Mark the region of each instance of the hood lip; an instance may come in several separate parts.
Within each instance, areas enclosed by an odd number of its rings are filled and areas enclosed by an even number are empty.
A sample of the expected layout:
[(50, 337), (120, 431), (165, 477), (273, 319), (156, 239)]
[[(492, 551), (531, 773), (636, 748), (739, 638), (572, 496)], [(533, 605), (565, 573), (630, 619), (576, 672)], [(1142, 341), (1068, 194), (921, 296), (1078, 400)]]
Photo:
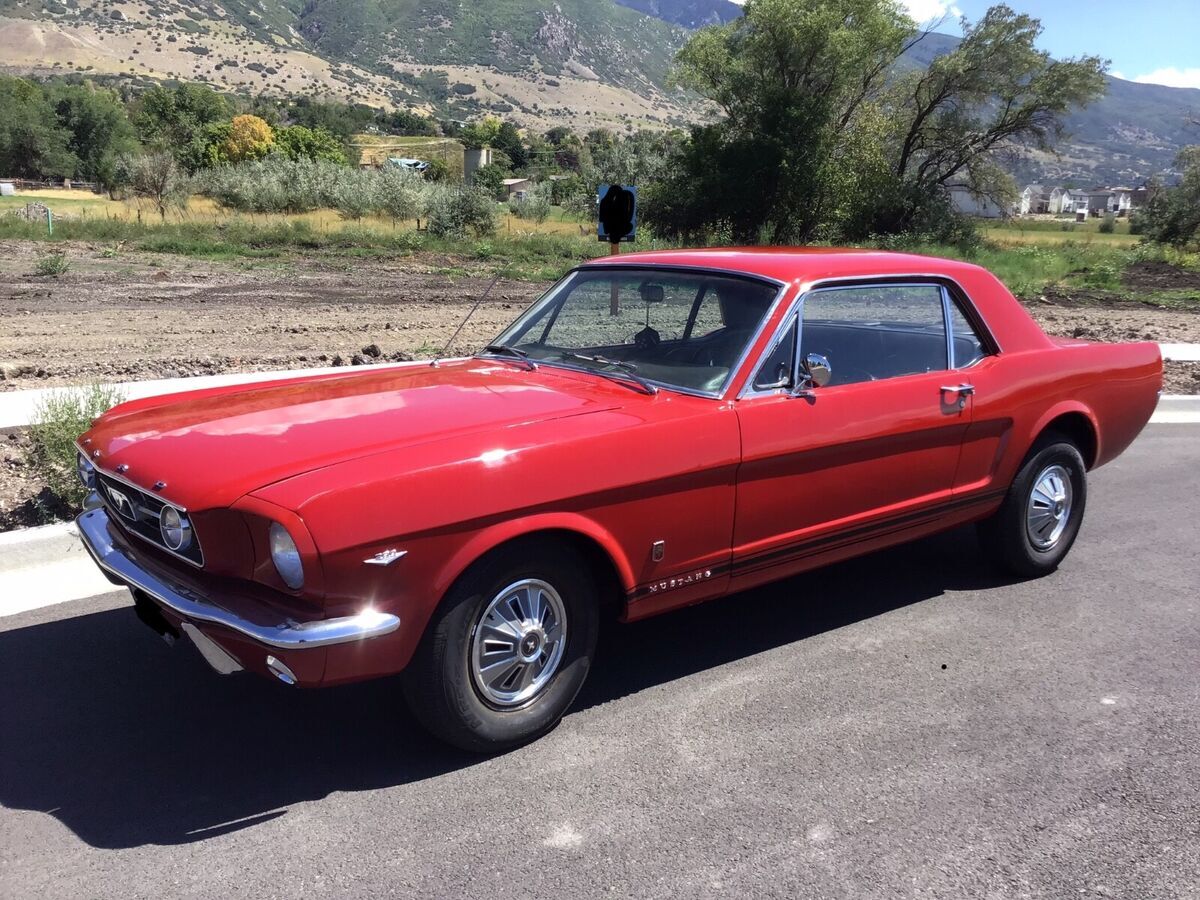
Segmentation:
[[(151, 494), (166, 505), (172, 507), (181, 513), (188, 513), (187, 507), (160, 495), (160, 493), (152, 487), (147, 487), (139, 484), (113, 470), (104, 467), (94, 461), (100, 457), (88, 454), (78, 439), (75, 444), (78, 451), (86, 458), (93, 469), (109, 478), (113, 479), (141, 492)], [(93, 451), (95, 455), (100, 451)]]

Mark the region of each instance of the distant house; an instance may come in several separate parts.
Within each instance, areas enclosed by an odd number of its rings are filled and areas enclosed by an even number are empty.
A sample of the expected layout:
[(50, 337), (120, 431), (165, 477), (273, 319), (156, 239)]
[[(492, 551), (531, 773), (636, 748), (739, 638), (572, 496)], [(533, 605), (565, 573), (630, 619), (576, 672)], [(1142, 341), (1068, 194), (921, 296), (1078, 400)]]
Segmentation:
[(971, 217), (984, 218), (1000, 218), (1004, 216), (1004, 210), (990, 198), (974, 192), (966, 185), (949, 185), (948, 190), (952, 208), (958, 213)]
[(1110, 188), (1106, 187), (1085, 191), (1086, 204), (1084, 208), (1092, 216), (1098, 216), (1114, 215), (1119, 217), (1127, 215), (1132, 207), (1133, 188), (1124, 187)]
[(1023, 190), (1018, 201), (1018, 211), (1020, 215), (1044, 214), (1049, 212), (1050, 200), (1050, 193), (1042, 184), (1028, 184)]
[(1058, 215), (1071, 211), (1064, 208), (1070, 196), (1067, 189), (1059, 187), (1055, 187), (1049, 192), (1048, 197), (1047, 211), (1051, 214)]
[(511, 178), (501, 181), (506, 190), (508, 198), (515, 197), (519, 200), (523, 200), (532, 186), (532, 181), (528, 178)]

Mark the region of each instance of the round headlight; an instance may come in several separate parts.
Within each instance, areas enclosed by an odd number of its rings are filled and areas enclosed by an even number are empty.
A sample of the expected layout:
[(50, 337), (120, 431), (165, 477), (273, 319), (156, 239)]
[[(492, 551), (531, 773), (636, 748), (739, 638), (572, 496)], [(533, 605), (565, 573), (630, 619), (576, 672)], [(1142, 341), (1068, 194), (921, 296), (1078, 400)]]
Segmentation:
[(278, 523), (272, 523), (269, 530), (269, 540), (272, 559), (278, 573), (286, 585), (294, 590), (299, 590), (303, 585), (303, 567), (298, 549), (286, 528)]
[(166, 546), (173, 551), (181, 551), (187, 549), (192, 539), (192, 531), (190, 522), (187, 516), (171, 506), (163, 506), (159, 516), (161, 536)]
[(95, 490), (95, 476), (94, 467), (83, 453), (79, 452), (77, 455), (77, 471), (78, 477), (81, 483), (87, 490)]

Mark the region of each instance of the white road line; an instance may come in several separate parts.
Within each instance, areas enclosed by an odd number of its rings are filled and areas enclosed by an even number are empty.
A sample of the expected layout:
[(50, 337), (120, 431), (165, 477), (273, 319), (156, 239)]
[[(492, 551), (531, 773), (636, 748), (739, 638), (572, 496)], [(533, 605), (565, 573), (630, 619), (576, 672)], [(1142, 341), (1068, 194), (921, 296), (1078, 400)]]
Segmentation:
[(1192, 343), (1161, 343), (1160, 348), (1164, 359), (1174, 361), (1200, 361), (1200, 344)]

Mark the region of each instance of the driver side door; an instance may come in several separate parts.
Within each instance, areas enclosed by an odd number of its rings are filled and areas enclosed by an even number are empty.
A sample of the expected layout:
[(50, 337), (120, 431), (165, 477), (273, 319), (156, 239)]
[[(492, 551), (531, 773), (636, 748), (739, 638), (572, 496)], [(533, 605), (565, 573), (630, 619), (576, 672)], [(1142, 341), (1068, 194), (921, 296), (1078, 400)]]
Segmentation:
[[(743, 458), (738, 473), (732, 560), (734, 590), (750, 587), (894, 542), (898, 535), (939, 518), (950, 504), (963, 436), (971, 418), (971, 394), (944, 390), (953, 380), (947, 339), (948, 297), (941, 285), (881, 283), (815, 290), (806, 295), (758, 374), (735, 404), (742, 432)], [(754, 388), (778, 380), (780, 359), (802, 359), (813, 351), (828, 358), (833, 380), (800, 396), (789, 390)]]

